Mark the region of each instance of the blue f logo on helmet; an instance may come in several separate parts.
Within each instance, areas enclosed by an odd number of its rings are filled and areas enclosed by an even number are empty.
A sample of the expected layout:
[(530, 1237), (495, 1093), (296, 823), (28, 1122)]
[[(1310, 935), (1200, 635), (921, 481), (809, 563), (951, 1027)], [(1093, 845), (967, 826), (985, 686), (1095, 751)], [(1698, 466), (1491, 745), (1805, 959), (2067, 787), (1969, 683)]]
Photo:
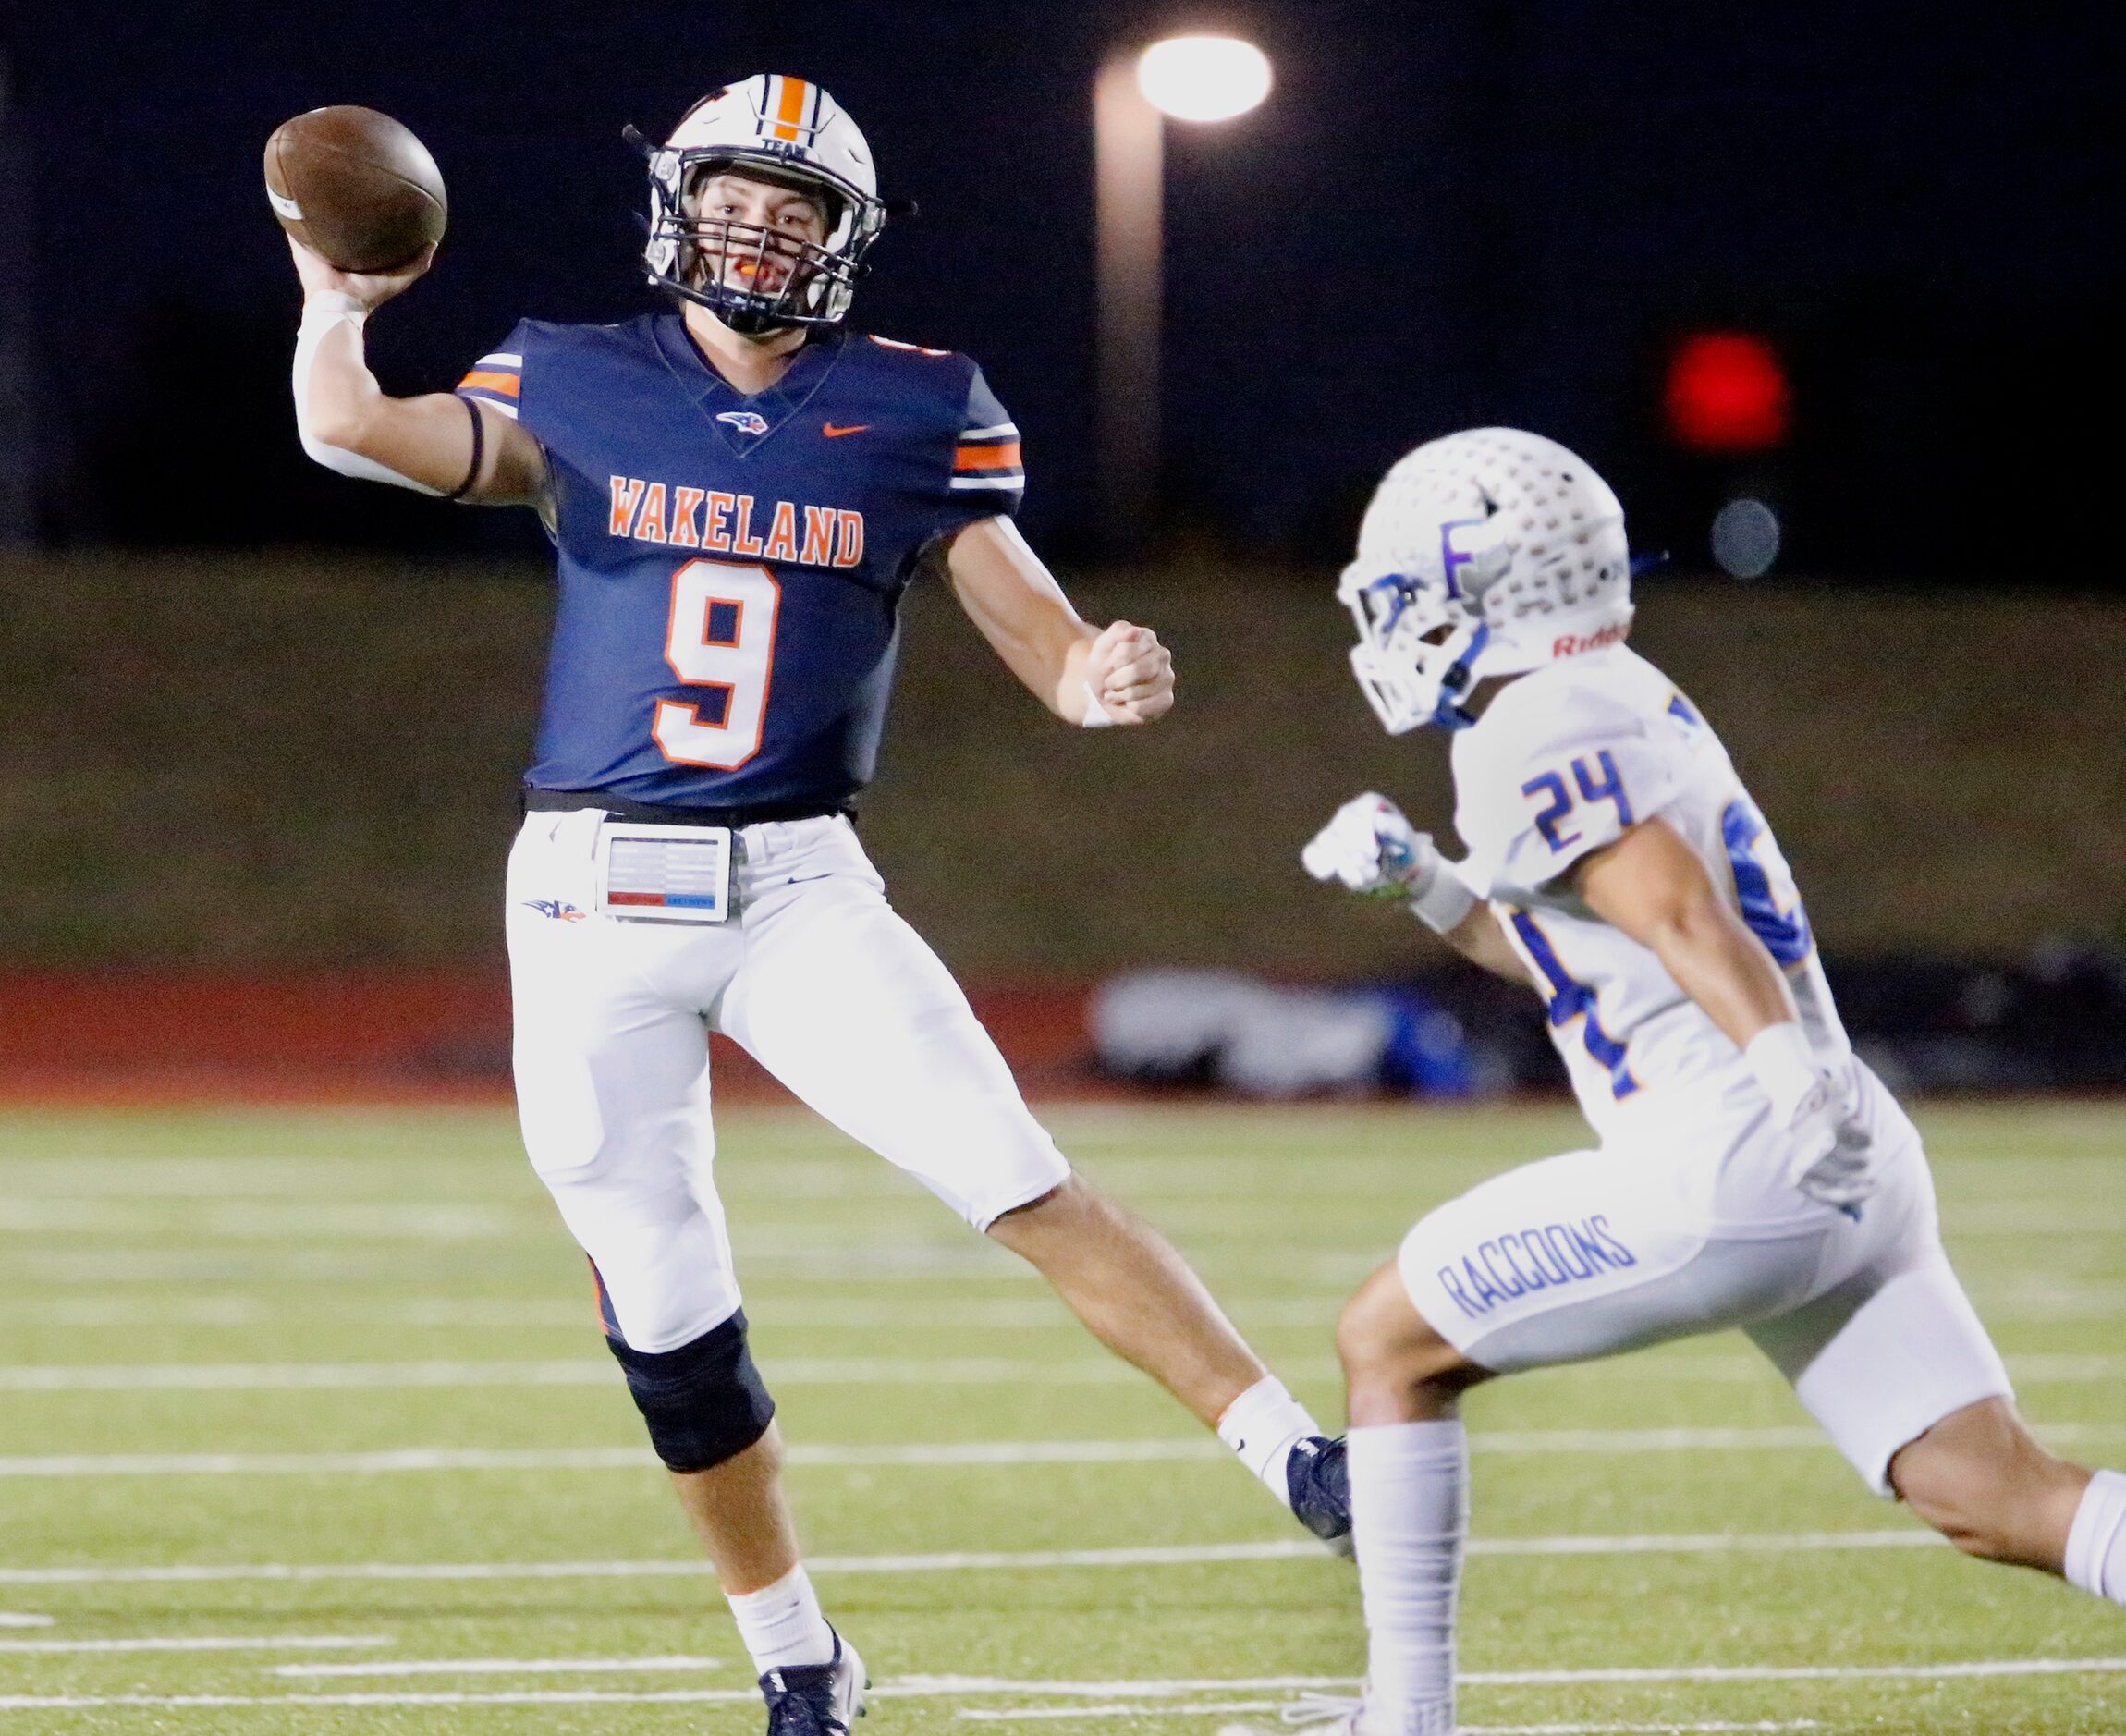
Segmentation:
[(1631, 564), (1621, 506), (1600, 476), (1568, 449), (1541, 436), (1510, 428), (1470, 430), (1420, 446), (1389, 470), (1374, 495), (1362, 527), (1357, 557), (1342, 573), (1338, 597), (1352, 613), (1361, 639), (1350, 654), (1355, 676), (1385, 727), (1394, 735), (1424, 726), (1464, 728), (1476, 718), (1467, 703), (1482, 679), (1517, 673), (1622, 640), (1631, 617)]

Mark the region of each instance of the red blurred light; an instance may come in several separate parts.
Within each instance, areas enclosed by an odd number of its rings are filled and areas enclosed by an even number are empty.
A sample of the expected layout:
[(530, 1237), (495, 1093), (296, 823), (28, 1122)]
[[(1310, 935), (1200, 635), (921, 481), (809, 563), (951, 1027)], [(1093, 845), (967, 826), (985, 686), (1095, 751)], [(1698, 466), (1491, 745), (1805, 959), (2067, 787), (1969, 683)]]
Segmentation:
[(1669, 431), (1682, 446), (1706, 454), (1737, 455), (1761, 452), (1783, 444), (1790, 429), (1791, 394), (1784, 370), (1776, 350), (1762, 337), (1738, 333), (1700, 333), (1682, 340), (1670, 360), (1664, 398)]

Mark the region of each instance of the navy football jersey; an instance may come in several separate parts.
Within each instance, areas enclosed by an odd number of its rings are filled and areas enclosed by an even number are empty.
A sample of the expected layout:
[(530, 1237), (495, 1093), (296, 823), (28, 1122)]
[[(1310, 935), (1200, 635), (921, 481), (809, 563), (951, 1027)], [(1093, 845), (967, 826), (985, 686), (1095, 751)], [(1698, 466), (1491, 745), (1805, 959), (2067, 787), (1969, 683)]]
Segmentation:
[(1018, 432), (967, 357), (835, 330), (816, 336), (796, 352), (782, 381), (757, 396), (741, 396), (702, 356), (675, 312), (606, 326), (521, 322), (499, 350), (481, 358), (458, 389), (533, 431), (549, 457), (559, 600), (531, 786), (679, 806), (844, 805), (873, 776), (895, 663), (899, 601), (927, 544), (977, 520), (1015, 511), (1023, 483)]

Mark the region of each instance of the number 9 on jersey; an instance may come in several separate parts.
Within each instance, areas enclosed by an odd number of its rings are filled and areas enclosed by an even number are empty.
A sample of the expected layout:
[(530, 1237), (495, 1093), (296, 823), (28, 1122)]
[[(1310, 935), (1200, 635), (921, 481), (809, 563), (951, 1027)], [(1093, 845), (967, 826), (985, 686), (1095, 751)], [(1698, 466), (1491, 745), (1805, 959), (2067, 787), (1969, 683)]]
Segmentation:
[(773, 666), (779, 586), (768, 568), (695, 558), (673, 574), (666, 651), (667, 663), (681, 683), (708, 691), (699, 701), (659, 700), (656, 704), (652, 736), (666, 759), (678, 764), (730, 771), (743, 765), (759, 752)]

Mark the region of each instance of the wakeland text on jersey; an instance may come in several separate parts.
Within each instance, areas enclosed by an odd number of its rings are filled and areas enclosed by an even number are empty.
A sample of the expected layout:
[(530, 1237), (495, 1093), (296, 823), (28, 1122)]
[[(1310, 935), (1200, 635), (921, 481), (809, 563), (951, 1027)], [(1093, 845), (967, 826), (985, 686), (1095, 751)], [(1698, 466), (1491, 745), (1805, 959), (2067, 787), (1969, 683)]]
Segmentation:
[(617, 474), (610, 475), (609, 535), (639, 541), (813, 567), (855, 568), (862, 563), (865, 520), (861, 511), (780, 500), (756, 500), (754, 495), (645, 480)]

